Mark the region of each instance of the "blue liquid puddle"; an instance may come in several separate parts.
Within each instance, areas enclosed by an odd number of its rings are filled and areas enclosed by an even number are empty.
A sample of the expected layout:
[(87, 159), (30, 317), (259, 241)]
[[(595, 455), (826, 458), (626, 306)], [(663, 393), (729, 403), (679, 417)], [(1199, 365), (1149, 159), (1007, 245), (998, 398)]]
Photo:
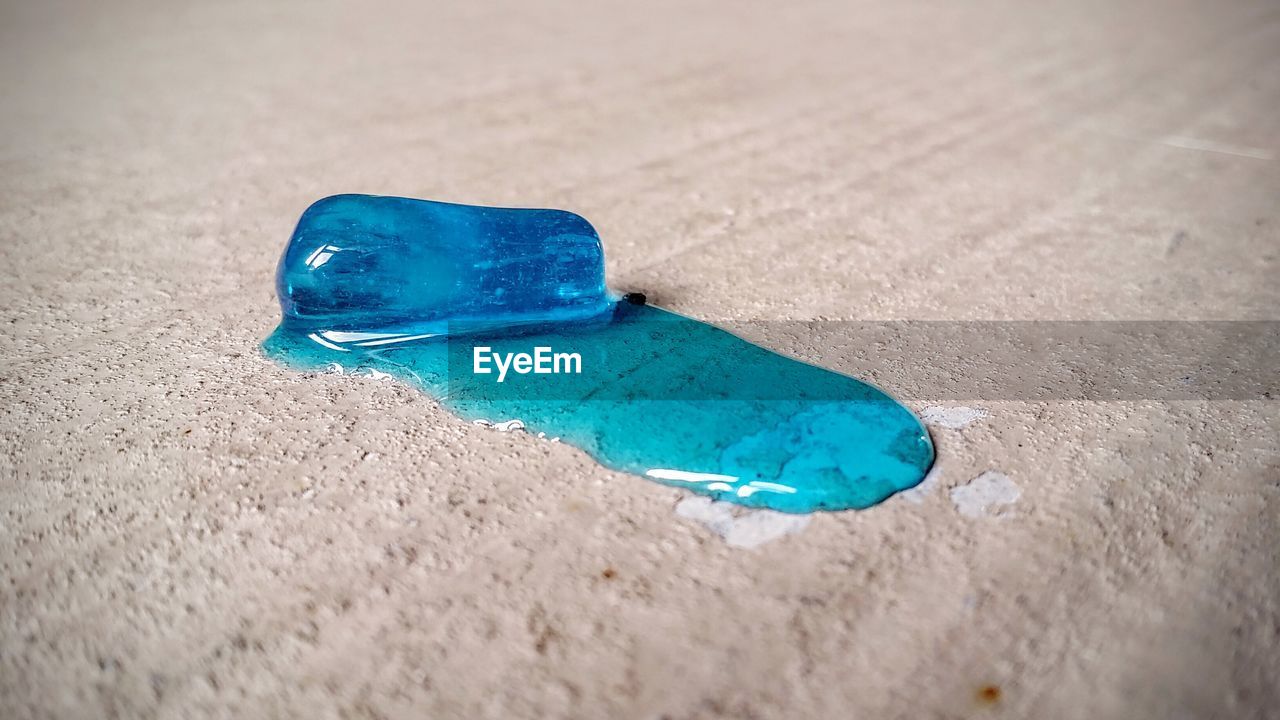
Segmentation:
[[(600, 241), (586, 220), (564, 211), (483, 208), (405, 199), (354, 195), (323, 199), (305, 212), (282, 260), (277, 283), (285, 319), (262, 346), (268, 357), (297, 370), (318, 370), (337, 364), (348, 372), (380, 371), (416, 386), (466, 420), (521, 420), (529, 431), (555, 437), (580, 448), (606, 466), (742, 505), (792, 512), (865, 508), (920, 482), (932, 464), (935, 450), (923, 425), (908, 409), (867, 383), (774, 353), (715, 327), (654, 307), (622, 300), (606, 292)], [(544, 361), (524, 368), (562, 371), (521, 373), (513, 363), (501, 380), (494, 358), (539, 357)], [(476, 373), (477, 348), (489, 373)]]

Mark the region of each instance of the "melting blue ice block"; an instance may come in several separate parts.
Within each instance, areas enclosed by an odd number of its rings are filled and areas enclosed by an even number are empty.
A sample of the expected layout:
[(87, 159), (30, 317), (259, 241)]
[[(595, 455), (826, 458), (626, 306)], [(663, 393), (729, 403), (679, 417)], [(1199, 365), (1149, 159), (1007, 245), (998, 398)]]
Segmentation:
[(710, 325), (606, 292), (601, 245), (595, 232), (583, 218), (563, 211), (495, 209), (395, 198), (348, 195), (321, 200), (305, 212), (279, 266), (278, 289), (285, 319), (263, 346), (269, 356), (300, 370), (339, 366), (349, 371), (378, 370), (418, 387), (464, 418), (497, 422), (520, 419), (527, 429), (577, 446), (607, 466), (738, 504), (794, 512), (864, 508), (921, 481), (934, 460), (933, 446), (922, 423), (895, 399), (861, 381), (777, 354)]
[(277, 288), (286, 324), (301, 331), (341, 334), (379, 332), (395, 336), (441, 335), (464, 328), (505, 327), (584, 320), (608, 312), (613, 304), (605, 286), (602, 245), (593, 227), (579, 215), (564, 211), (477, 207), (393, 197), (340, 195), (317, 201), (303, 213), (278, 269)]

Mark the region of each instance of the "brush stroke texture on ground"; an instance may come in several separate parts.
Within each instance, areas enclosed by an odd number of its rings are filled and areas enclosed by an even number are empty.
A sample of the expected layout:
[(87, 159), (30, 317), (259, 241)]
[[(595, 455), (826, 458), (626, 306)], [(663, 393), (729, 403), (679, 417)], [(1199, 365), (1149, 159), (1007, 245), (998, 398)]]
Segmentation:
[[(566, 444), (468, 425), (401, 384), (333, 374), (298, 377), (263, 360), (254, 348), (278, 321), (271, 273), (298, 214), (314, 199), (337, 192), (391, 193), (485, 204), (566, 207), (589, 217), (605, 239), (611, 282), (705, 321), (840, 319), (1275, 319), (1280, 303), (1280, 16), (1269, 2), (923, 2), (385, 3), (93, 3), (61, 0), (0, 6), (0, 570), (0, 692), (6, 717), (690, 718), (967, 717), (1047, 718), (1262, 717), (1280, 707), (1277, 402), (981, 402), (988, 415), (958, 431), (940, 429), (936, 490), (913, 502), (812, 518), (804, 531), (743, 551), (674, 512), (681, 492), (605, 470)], [(994, 467), (1021, 490), (999, 520), (960, 515), (948, 492)], [(746, 324), (751, 340), (813, 362), (831, 361), (805, 334)], [(874, 381), (910, 398), (887, 359)]]

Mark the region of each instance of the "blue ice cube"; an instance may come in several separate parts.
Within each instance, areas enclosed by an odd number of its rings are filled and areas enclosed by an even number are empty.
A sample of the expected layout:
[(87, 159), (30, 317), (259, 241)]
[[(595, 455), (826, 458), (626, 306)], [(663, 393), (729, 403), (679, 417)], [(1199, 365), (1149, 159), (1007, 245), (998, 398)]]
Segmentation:
[(403, 198), (348, 194), (315, 201), (302, 215), (278, 267), (277, 286), (285, 323), (296, 330), (345, 334), (449, 334), (465, 327), (508, 327), (591, 318), (607, 313), (616, 301), (606, 291), (602, 247), (596, 231), (584, 218), (567, 211), (493, 208)]

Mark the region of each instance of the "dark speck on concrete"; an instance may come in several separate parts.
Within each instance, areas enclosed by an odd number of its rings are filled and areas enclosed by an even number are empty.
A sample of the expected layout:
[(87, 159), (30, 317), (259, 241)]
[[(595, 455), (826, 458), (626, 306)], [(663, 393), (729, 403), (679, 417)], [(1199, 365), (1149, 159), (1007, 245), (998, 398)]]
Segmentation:
[(976, 697), (979, 704), (991, 706), (999, 702), (1003, 693), (998, 685), (984, 685), (977, 690)]
[(1189, 237), (1188, 233), (1184, 230), (1179, 230), (1171, 237), (1166, 248), (1165, 253), (1165, 257), (1171, 257)]

